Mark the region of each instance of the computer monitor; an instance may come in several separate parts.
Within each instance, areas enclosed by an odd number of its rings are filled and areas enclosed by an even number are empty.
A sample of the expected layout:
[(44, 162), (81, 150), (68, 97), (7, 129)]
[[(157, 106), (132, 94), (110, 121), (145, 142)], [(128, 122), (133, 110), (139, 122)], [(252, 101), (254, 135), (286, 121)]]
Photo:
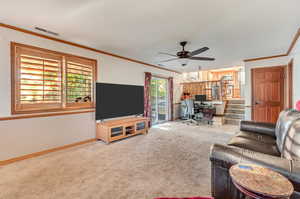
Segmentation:
[(199, 101), (202, 102), (206, 101), (206, 95), (195, 95), (195, 101)]

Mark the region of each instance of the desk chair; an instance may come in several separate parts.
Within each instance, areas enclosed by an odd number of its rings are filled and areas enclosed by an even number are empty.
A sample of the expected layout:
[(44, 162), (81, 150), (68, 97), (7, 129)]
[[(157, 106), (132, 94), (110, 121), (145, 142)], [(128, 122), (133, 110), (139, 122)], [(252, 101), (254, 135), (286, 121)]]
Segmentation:
[(191, 99), (186, 99), (182, 101), (181, 102), (181, 113), (182, 111), (181, 118), (183, 119), (187, 119), (182, 123), (193, 124), (198, 124), (198, 122), (197, 121), (193, 119), (194, 113), (194, 101)]

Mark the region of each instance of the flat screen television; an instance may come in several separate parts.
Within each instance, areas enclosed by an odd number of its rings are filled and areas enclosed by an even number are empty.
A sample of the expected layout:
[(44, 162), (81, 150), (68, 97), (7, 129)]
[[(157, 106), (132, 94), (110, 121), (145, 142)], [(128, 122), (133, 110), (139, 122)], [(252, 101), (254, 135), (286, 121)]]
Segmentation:
[(96, 83), (96, 120), (101, 120), (105, 119), (118, 117), (135, 115), (139, 115), (144, 113), (144, 86), (126, 85), (116, 84), (100, 83)]

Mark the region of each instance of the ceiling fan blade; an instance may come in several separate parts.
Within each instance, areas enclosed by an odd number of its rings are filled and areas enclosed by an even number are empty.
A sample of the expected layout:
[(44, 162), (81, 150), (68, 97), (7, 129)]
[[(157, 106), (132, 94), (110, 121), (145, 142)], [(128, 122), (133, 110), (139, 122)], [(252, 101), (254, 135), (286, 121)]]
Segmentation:
[(202, 57), (191, 57), (187, 59), (195, 60), (208, 61), (214, 61), (215, 59), (216, 58)]
[(160, 63), (169, 62), (169, 61), (178, 60), (180, 58), (173, 58), (171, 59), (160, 61)]
[(210, 49), (207, 47), (203, 47), (203, 48), (190, 52), (189, 55), (191, 57), (197, 55), (206, 51)]
[(175, 57), (177, 57), (177, 56), (172, 54), (161, 52), (158, 53), (160, 54), (167, 55)]

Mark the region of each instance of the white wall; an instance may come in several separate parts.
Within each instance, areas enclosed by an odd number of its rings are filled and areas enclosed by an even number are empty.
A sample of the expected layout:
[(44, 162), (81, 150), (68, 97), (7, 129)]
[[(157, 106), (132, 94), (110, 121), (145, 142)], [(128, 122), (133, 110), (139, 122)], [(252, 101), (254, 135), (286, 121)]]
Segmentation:
[(294, 56), (294, 63), (293, 70), (294, 68), (293, 75), (293, 86), (294, 84), (293, 91), (293, 99), (295, 103), (294, 103), (295, 105), (297, 101), (300, 100), (300, 52), (296, 52), (298, 53), (295, 55)]
[(300, 100), (300, 65), (300, 39), (298, 39), (297, 43), (296, 43), (294, 48), (291, 54), (292, 54), (292, 58), (294, 59), (293, 66), (293, 98), (294, 104), (299, 100)]
[(245, 119), (247, 120), (251, 120), (251, 108), (250, 108), (246, 106), (251, 106), (252, 101), (251, 98), (252, 98), (251, 91), (251, 69), (255, 68), (270, 67), (274, 66), (287, 65), (291, 58), (292, 57), (286, 56), (288, 57), (282, 57), (271, 59), (262, 60), (251, 62), (245, 62), (245, 88), (244, 92), (245, 100), (245, 107), (246, 105), (245, 112)]
[[(85, 114), (68, 115), (42, 118), (36, 118), (4, 121), (0, 121), (0, 160), (3, 160), (48, 149), (89, 139), (95, 138), (95, 122), (94, 113), (83, 113)], [(11, 116), (11, 107), (10, 70), (11, 66), (10, 59), (10, 42), (12, 41), (20, 43), (48, 49), (56, 51), (68, 53), (98, 60), (98, 81), (101, 82), (140, 85), (144, 85), (144, 72), (150, 72), (168, 77), (172, 76), (176, 78), (178, 74), (166, 71), (131, 62), (110, 56), (75, 47), (61, 43), (37, 37), (1, 27), (0, 30), (0, 102), (0, 117), (7, 117)], [(177, 93), (173, 98), (176, 103), (180, 97)]]
[[(246, 75), (245, 104), (247, 105), (251, 105), (251, 69), (257, 67), (267, 67), (283, 65), (287, 65), (292, 59), (294, 60), (293, 64), (293, 99), (294, 105), (299, 99), (300, 101), (300, 87), (299, 89), (300, 83), (300, 40), (299, 38), (289, 56), (271, 59), (264, 60), (253, 62), (246, 62), (245, 65)], [(246, 119), (251, 119), (251, 109), (247, 108), (246, 109), (245, 115)]]

